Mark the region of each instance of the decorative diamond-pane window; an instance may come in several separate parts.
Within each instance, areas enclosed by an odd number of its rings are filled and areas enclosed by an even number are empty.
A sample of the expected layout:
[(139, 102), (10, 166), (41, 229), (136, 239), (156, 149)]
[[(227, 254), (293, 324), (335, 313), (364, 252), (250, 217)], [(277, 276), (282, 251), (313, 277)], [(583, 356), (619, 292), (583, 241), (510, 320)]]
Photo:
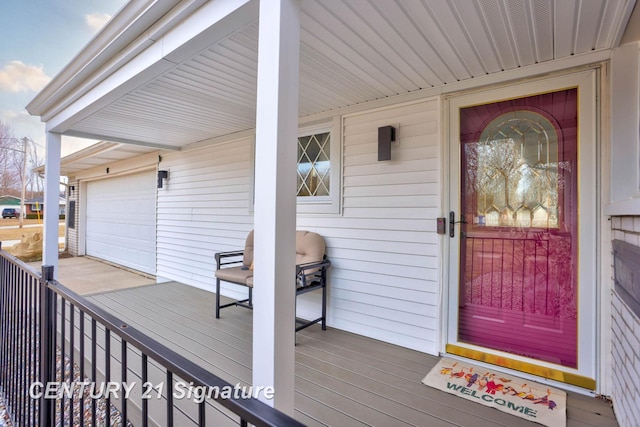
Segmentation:
[(297, 196), (330, 196), (330, 132), (299, 137), (298, 141)]

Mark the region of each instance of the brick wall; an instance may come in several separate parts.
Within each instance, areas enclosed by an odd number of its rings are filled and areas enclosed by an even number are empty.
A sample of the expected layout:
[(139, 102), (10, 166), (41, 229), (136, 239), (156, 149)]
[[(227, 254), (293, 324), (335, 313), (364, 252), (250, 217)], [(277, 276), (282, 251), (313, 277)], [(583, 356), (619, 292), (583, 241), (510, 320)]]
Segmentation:
[[(637, 426), (640, 419), (640, 319), (634, 315), (625, 303), (614, 292), (612, 299), (612, 324), (613, 388), (612, 397), (617, 420), (622, 427)], [(625, 241), (636, 246), (640, 246), (640, 216), (625, 216), (623, 217), (613, 217), (611, 222), (613, 234), (613, 238)]]

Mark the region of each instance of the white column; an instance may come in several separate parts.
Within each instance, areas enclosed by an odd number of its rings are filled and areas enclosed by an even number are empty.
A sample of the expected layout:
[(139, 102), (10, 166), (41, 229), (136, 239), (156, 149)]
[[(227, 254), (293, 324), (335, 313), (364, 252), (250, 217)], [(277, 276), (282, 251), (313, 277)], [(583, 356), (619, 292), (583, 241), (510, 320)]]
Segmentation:
[(58, 250), (59, 214), (60, 176), (61, 152), (61, 135), (47, 131), (46, 140), (46, 153), (45, 164), (44, 203), (43, 201), (44, 215), (43, 246), (43, 265), (49, 265), (54, 266), (54, 273), (56, 278), (58, 271)]
[(259, 41), (257, 95), (254, 235), (255, 249), (253, 335), (253, 386), (273, 386), (275, 390), (275, 401), (261, 400), (292, 416), (294, 408), (295, 324), (295, 239), (296, 217), (296, 162), (297, 144), (300, 0), (261, 0), (259, 16)]

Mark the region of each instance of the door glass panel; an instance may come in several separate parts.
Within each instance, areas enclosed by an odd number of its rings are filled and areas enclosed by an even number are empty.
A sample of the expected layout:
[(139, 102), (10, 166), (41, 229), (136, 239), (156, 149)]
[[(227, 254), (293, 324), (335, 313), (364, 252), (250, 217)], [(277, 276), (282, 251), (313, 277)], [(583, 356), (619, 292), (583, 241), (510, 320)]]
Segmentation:
[(577, 89), (563, 91), (461, 109), (461, 156), (462, 160), (461, 201), (463, 219), (467, 222), (461, 226), (460, 298), (458, 340), (464, 342), (575, 368), (577, 364), (577, 199), (576, 195), (577, 123)]
[(517, 110), (502, 114), (488, 124), (482, 132), (477, 144), (467, 144), (465, 148), (467, 159), (473, 160), (476, 165), (477, 178), (475, 182), (477, 193), (475, 222), (491, 226), (534, 227), (557, 228), (558, 143), (556, 130), (551, 122), (540, 114), (525, 110)]

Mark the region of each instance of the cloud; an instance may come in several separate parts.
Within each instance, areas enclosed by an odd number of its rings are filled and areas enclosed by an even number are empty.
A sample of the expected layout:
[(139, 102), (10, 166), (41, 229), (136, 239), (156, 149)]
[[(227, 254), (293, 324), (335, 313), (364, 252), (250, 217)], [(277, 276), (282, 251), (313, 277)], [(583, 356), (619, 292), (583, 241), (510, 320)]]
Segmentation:
[(43, 71), (43, 66), (38, 67), (25, 64), (17, 60), (7, 63), (4, 68), (0, 69), (0, 91), (13, 93), (34, 91), (38, 91), (44, 87), (52, 78)]
[(90, 29), (94, 33), (98, 32), (111, 18), (111, 16), (107, 14), (101, 13), (93, 13), (85, 15), (85, 22)]
[(40, 143), (43, 143), (46, 135), (45, 124), (41, 122), (39, 117), (30, 116), (26, 111), (4, 110), (0, 112), (0, 121), (4, 124), (10, 127), (13, 133), (16, 138), (28, 137)]

